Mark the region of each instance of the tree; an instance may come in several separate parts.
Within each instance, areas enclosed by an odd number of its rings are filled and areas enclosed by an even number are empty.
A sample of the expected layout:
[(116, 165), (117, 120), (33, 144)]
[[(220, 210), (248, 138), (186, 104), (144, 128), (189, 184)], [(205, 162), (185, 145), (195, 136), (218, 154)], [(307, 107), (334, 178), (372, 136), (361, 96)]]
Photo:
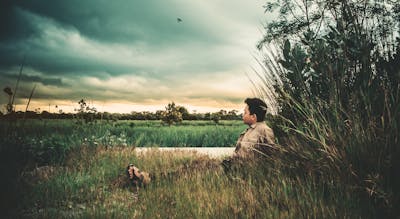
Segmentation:
[(216, 112), (211, 114), (211, 119), (216, 123), (214, 124), (218, 124), (221, 119), (223, 115), (221, 111), (220, 112)]
[(238, 111), (236, 110), (233, 110), (229, 111), (227, 115), (227, 119), (232, 120), (240, 119), (240, 115), (237, 115)]
[[(282, 84), (274, 87), (281, 99), (284, 95), (279, 94), (280, 90), (291, 95), (298, 102), (305, 98), (326, 102), (329, 106), (348, 111), (355, 109), (366, 115), (374, 115), (380, 117), (383, 113), (385, 117), (394, 113), (389, 110), (389, 105), (396, 105), (399, 101), (398, 95), (391, 96), (386, 94), (396, 94), (398, 90), (399, 72), (393, 69), (377, 69), (395, 61), (398, 55), (399, 41), (397, 37), (399, 33), (400, 5), (394, 1), (347, 1), (337, 0), (329, 1), (295, 0), (277, 0), (279, 1), (266, 3), (265, 8), (267, 12), (279, 11), (278, 19), (267, 24), (265, 35), (259, 44), (259, 48), (271, 42), (283, 45), (280, 63), (283, 68), (279, 75)], [(290, 107), (284, 105), (285, 101), (280, 101), (281, 112), (287, 112), (287, 116), (291, 115)]]
[(180, 123), (182, 120), (182, 114), (179, 110), (180, 106), (176, 106), (174, 102), (171, 102), (164, 108), (167, 109), (163, 112), (162, 117), (162, 122), (168, 124), (168, 125), (172, 125), (174, 123)]
[(185, 107), (181, 106), (177, 106), (177, 110), (181, 113), (183, 121), (184, 120), (190, 119), (189, 118), (189, 113), (187, 109)]
[(74, 109), (74, 111), (78, 111), (76, 115), (78, 119), (86, 123), (90, 123), (95, 121), (95, 115), (97, 111), (98, 110), (94, 107), (90, 107), (83, 98), (77, 103), (79, 104), (79, 108), (78, 109)]

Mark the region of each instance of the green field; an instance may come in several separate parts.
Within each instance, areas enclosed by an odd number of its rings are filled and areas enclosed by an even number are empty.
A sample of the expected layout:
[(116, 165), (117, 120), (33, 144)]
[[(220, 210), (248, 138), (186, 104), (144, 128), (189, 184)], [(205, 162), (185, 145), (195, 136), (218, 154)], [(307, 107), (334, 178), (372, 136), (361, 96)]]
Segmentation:
[[(241, 164), (228, 173), (224, 172), (219, 160), (187, 152), (159, 152), (156, 147), (145, 155), (137, 155), (134, 146), (233, 146), (239, 133), (246, 127), (241, 121), (223, 121), (217, 125), (212, 122), (198, 121), (184, 121), (181, 125), (165, 126), (157, 121), (124, 121), (87, 124), (77, 123), (72, 120), (22, 120), (20, 121), (2, 121), (1, 125), (2, 143), (1, 148), (2, 194), (3, 210), (5, 217), (21, 218), (288, 218), (334, 218), (375, 217), (381, 213), (372, 199), (365, 198), (363, 189), (336, 177), (310, 172), (292, 155), (281, 156), (278, 150), (275, 159), (263, 159), (256, 163), (250, 162)], [(132, 163), (154, 175), (153, 180), (146, 189), (141, 189), (136, 198), (131, 191), (118, 185), (118, 181), (125, 177), (124, 170), (128, 163)]]
[(83, 124), (75, 120), (22, 120), (17, 122), (1, 121), (0, 128), (3, 135), (10, 135), (8, 136), (2, 136), (6, 143), (13, 144), (17, 142), (28, 156), (43, 164), (51, 162), (61, 163), (70, 150), (81, 145), (112, 147), (211, 147), (225, 147), (234, 146), (238, 136), (246, 127), (241, 121), (222, 121), (217, 124), (211, 121), (185, 121), (177, 125), (170, 126), (164, 125), (159, 121), (119, 121), (113, 122), (99, 121), (87, 124)]

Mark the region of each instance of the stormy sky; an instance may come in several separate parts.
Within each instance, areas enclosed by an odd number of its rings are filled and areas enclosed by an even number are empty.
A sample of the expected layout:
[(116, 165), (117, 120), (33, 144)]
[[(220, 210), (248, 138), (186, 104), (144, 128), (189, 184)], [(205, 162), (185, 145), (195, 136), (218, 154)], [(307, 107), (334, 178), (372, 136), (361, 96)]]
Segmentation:
[[(24, 66), (16, 95), (17, 110), (24, 110), (33, 86), (37, 85), (28, 110), (40, 109), (55, 112), (54, 105), (60, 106), (56, 110), (70, 111), (77, 107), (77, 102), (82, 98), (94, 106), (100, 111), (125, 112), (163, 109), (165, 105), (172, 101), (191, 110), (204, 111), (216, 111), (220, 109), (241, 109), (245, 97), (252, 96), (252, 85), (246, 74), (251, 74), (255, 61), (253, 56), (256, 51), (255, 45), (262, 37), (262, 25), (267, 19), (262, 7), (265, 2), (258, 0), (215, 0), (211, 1), (195, 0), (188, 1), (180, 0), (157, 1), (153, 0), (125, 0), (107, 1), (103, 0), (81, 1), (74, 0), (62, 1), (46, 0), (12, 1), (2, 0), (0, 11), (0, 85), (2, 90), (8, 86), (14, 91), (22, 62)], [(3, 113), (8, 97), (3, 91), (0, 100)]]

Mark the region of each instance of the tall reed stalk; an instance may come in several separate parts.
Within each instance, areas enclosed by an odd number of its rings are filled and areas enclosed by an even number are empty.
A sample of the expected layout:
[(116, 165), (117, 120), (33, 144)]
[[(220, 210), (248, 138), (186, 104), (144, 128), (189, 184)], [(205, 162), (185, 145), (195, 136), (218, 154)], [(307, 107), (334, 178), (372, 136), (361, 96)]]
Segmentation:
[[(384, 100), (383, 110), (376, 112), (379, 102), (374, 96), (372, 89), (378, 88), (367, 88), (355, 91), (347, 96), (363, 95), (363, 99), (352, 99), (352, 108), (345, 107), (342, 98), (332, 98), (329, 102), (319, 97), (310, 96), (305, 93), (295, 94), (287, 87), (287, 70), (281, 66), (280, 62), (283, 58), (272, 51), (266, 50), (263, 62), (259, 61), (262, 66), (262, 72), (255, 72), (259, 79), (258, 84), (254, 82), (258, 94), (269, 102), (275, 104), (277, 114), (270, 117), (273, 128), (276, 133), (281, 150), (277, 153), (271, 155), (270, 160), (275, 163), (279, 163), (282, 168), (297, 175), (311, 176), (322, 182), (335, 181), (354, 185), (360, 195), (367, 195), (386, 211), (390, 215), (395, 214), (394, 204), (399, 202), (399, 191), (397, 187), (399, 180), (399, 174), (396, 170), (400, 160), (399, 151), (399, 110), (400, 103), (398, 98), (399, 84), (389, 88), (387, 84), (396, 82), (392, 81), (379, 85), (385, 95)], [(336, 81), (332, 81), (328, 86), (337, 86)], [(356, 107), (367, 107), (362, 109)]]

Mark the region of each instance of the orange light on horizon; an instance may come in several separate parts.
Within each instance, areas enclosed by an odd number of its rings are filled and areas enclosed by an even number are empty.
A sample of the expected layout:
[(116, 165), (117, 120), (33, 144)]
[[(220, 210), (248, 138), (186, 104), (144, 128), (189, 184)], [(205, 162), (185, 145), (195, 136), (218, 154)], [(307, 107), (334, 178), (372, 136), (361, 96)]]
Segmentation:
[[(139, 112), (149, 111), (150, 112), (155, 112), (159, 110), (165, 110), (165, 106), (169, 103), (161, 104), (148, 104), (126, 103), (104, 103), (88, 102), (88, 106), (96, 108), (97, 112), (122, 113), (130, 113), (134, 111)], [(35, 102), (30, 104), (28, 111), (42, 112), (45, 111), (52, 113), (75, 113), (79, 107), (78, 103), (55, 102), (48, 104), (44, 104), (40, 102)], [(209, 106), (189, 104), (180, 104), (179, 102), (175, 102), (177, 105), (185, 107), (190, 113), (198, 113), (217, 112), (221, 110), (229, 111), (234, 110), (241, 112), (243, 105), (241, 104), (231, 104), (227, 107), (219, 106), (215, 103)], [(16, 111), (25, 111), (27, 105), (21, 104), (16, 105)]]

